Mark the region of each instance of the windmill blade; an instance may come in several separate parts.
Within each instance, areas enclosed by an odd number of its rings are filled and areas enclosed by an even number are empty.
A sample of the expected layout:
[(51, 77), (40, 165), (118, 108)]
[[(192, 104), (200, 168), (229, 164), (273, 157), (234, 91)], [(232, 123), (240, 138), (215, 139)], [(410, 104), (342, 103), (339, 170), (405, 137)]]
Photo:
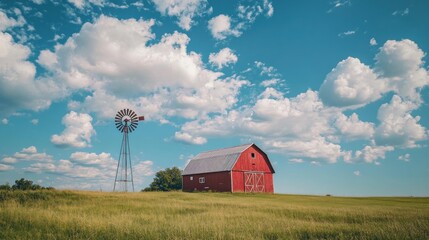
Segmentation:
[(125, 115), (125, 111), (124, 110), (120, 110), (120, 111), (123, 117)]
[(130, 114), (130, 110), (128, 109), (129, 108), (125, 109), (126, 116), (127, 114), (129, 117)]
[(121, 117), (123, 117), (124, 114), (120, 111), (118, 111), (116, 115), (116, 116)]
[(137, 114), (133, 111), (132, 110), (131, 117), (133, 118), (137, 116)]

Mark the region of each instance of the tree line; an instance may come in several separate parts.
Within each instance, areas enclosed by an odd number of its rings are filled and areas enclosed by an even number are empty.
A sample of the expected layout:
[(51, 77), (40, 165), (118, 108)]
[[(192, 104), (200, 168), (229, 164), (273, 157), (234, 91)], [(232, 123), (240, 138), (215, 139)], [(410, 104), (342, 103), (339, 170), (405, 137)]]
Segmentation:
[(0, 186), (0, 190), (44, 190), (42, 189), (50, 190), (54, 190), (54, 188), (52, 187), (47, 187), (41, 186), (37, 184), (34, 184), (33, 181), (22, 178), (18, 180), (15, 180), (15, 185), (14, 183), (11, 187), (8, 183), (1, 185)]

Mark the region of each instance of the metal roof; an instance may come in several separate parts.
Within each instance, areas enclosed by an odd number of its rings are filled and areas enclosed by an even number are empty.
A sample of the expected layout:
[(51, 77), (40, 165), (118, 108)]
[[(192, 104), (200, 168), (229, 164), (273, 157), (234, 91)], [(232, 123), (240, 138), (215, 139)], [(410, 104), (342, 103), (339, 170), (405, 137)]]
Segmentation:
[(198, 174), (201, 173), (214, 172), (231, 171), (235, 164), (235, 163), (242, 152), (254, 144), (246, 144), (242, 145), (233, 147), (214, 150), (201, 153), (194, 157), (188, 164), (183, 171), (182, 175)]

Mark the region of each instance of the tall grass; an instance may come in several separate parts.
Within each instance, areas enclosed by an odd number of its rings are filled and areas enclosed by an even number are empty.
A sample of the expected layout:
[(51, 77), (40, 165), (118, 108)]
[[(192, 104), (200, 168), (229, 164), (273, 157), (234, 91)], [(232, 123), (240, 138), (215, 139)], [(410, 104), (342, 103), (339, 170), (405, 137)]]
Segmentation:
[(349, 198), (283, 195), (267, 195), (216, 193), (184, 193), (180, 192), (158, 193), (154, 192), (136, 193), (110, 193), (66, 191), (48, 191), (10, 192), (0, 191), (0, 239), (429, 239), (429, 198)]

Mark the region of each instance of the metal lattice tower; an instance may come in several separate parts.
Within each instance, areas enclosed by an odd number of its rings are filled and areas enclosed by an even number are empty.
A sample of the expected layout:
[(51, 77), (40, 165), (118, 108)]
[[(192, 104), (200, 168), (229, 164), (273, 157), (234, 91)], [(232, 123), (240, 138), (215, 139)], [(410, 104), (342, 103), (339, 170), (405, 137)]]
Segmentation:
[(113, 191), (119, 191), (128, 192), (128, 185), (130, 182), (132, 186), (132, 190), (134, 193), (134, 187), (132, 166), (130, 150), (128, 134), (135, 130), (138, 126), (138, 122), (144, 120), (144, 116), (138, 117), (136, 113), (129, 109), (124, 109), (117, 112), (115, 119), (115, 124), (118, 130), (123, 133), (123, 135), (117, 167)]

